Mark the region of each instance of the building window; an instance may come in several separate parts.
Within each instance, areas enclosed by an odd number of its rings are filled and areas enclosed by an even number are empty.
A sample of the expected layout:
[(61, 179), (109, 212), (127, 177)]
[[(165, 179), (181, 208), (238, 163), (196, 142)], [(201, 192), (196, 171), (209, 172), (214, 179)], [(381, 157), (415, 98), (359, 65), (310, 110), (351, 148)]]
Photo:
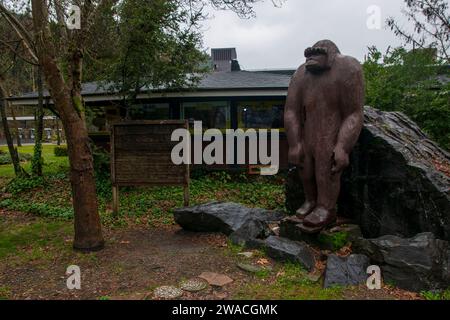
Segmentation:
[(135, 105), (130, 108), (130, 116), (132, 120), (166, 120), (170, 119), (170, 111), (168, 103), (153, 104), (147, 103)]
[(194, 121), (202, 121), (202, 125), (204, 130), (211, 129), (211, 128), (218, 129), (226, 129), (230, 128), (230, 123), (229, 106), (228, 102), (224, 101), (220, 101), (216, 102), (203, 102), (187, 103), (183, 103), (183, 111), (182, 118), (189, 120), (191, 127)]
[(248, 102), (240, 102), (238, 105), (238, 124), (239, 128), (247, 129), (251, 128), (258, 129), (282, 129), (284, 126), (284, 101), (250, 101)]

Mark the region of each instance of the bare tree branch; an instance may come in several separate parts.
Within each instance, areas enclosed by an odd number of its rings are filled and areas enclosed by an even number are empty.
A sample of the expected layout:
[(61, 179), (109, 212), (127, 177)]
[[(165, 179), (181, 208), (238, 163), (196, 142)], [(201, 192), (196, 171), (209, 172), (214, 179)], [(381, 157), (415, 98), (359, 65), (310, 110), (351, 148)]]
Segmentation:
[(0, 13), (15, 31), (18, 37), (22, 40), (24, 45), (28, 50), (30, 55), (34, 61), (34, 63), (38, 63), (38, 60), (33, 40), (31, 35), (17, 18), (6, 9), (2, 3), (0, 3)]
[(412, 44), (416, 47), (423, 48), (428, 48), (433, 47), (437, 49), (439, 58), (449, 63), (450, 61), (450, 18), (449, 5), (446, 0), (405, 0), (406, 8), (403, 12), (408, 21), (412, 22), (412, 32), (399, 25), (401, 24), (392, 17), (387, 20), (387, 24), (393, 32), (407, 43)]

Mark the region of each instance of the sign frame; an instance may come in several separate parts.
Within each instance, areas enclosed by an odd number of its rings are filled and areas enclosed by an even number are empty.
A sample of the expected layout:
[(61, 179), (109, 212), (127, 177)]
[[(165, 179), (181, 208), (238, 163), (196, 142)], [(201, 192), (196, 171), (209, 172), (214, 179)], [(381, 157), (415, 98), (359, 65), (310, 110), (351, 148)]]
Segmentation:
[[(117, 165), (116, 160), (117, 152), (115, 143), (117, 139), (115, 137), (116, 128), (121, 127), (144, 126), (151, 126), (178, 125), (178, 129), (184, 129), (189, 130), (189, 120), (136, 120), (134, 121), (127, 121), (112, 123), (110, 130), (110, 148), (111, 170), (112, 193), (113, 197), (113, 214), (118, 216), (119, 208), (119, 186), (183, 186), (184, 190), (183, 196), (184, 198), (184, 206), (189, 206), (190, 194), (189, 190), (190, 180), (190, 163), (182, 164), (185, 168), (184, 172), (183, 183), (167, 183), (163, 181), (154, 182), (117, 182)], [(189, 140), (188, 149), (189, 155), (190, 157), (190, 142)], [(168, 143), (172, 141), (169, 140)]]

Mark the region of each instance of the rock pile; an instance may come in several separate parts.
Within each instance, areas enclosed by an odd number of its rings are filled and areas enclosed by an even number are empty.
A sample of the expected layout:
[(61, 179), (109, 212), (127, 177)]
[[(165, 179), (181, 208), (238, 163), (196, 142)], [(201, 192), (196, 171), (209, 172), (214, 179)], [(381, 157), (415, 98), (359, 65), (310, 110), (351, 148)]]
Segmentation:
[[(447, 289), (450, 285), (450, 247), (447, 241), (436, 239), (432, 233), (423, 233), (408, 239), (390, 235), (378, 238), (368, 239), (363, 238), (360, 228), (355, 225), (342, 225), (326, 230), (315, 236), (303, 234), (296, 226), (295, 219), (289, 219), (282, 213), (261, 209), (247, 208), (239, 204), (215, 202), (187, 208), (180, 208), (175, 211), (175, 221), (187, 230), (205, 232), (222, 232), (227, 235), (233, 243), (252, 249), (264, 249), (269, 256), (276, 260), (297, 262), (310, 272), (314, 270), (317, 257), (312, 247), (322, 249), (325, 253), (337, 250), (348, 243), (352, 243), (353, 254), (346, 257), (340, 257), (334, 254), (322, 254), (327, 260), (324, 281), (324, 287), (364, 284), (369, 276), (366, 272), (369, 265), (378, 265), (381, 269), (385, 282), (392, 283), (401, 288), (416, 291), (439, 289)], [(280, 236), (277, 236), (270, 226), (274, 224), (280, 226)]]

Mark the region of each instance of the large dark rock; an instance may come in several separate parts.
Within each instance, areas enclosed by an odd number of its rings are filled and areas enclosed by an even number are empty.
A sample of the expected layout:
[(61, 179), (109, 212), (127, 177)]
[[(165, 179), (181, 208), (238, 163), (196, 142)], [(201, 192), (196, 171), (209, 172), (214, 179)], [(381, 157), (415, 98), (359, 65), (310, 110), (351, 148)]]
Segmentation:
[(221, 232), (228, 235), (236, 231), (244, 225), (248, 220), (256, 220), (266, 222), (279, 221), (285, 217), (284, 213), (256, 208), (250, 208), (234, 203), (229, 203), (214, 202), (191, 207), (179, 208), (174, 211), (174, 218), (177, 223), (186, 230), (198, 232)]
[(290, 217), (282, 220), (280, 224), (280, 236), (294, 241), (305, 242), (313, 246), (319, 246), (318, 235), (316, 234), (311, 234), (303, 232), (300, 227), (301, 225), (301, 221), (294, 217)]
[(347, 257), (341, 257), (334, 255), (329, 255), (328, 258), (325, 272), (324, 287), (327, 288), (335, 286), (352, 286), (366, 283), (369, 276), (366, 272), (370, 262), (369, 258), (367, 256), (359, 254), (353, 254)]
[(309, 271), (313, 270), (315, 266), (315, 260), (314, 255), (312, 251), (307, 244), (301, 242), (293, 241), (288, 239), (275, 236), (271, 236), (265, 240), (265, 248), (268, 255), (272, 258), (278, 260), (295, 262), (300, 264), (304, 267)]
[[(450, 166), (450, 155), (426, 137), (416, 124), (399, 112), (383, 112), (367, 107), (364, 111), (365, 115), (365, 125), (358, 142), (351, 156), (351, 164), (343, 174), (341, 194), (338, 203), (338, 213), (352, 219), (360, 226), (365, 237), (372, 238), (390, 234), (406, 237), (411, 237), (422, 232), (432, 232), (437, 238), (450, 240), (450, 178), (447, 171)], [(294, 212), (303, 203), (303, 193), (296, 169), (291, 167), (286, 182), (286, 204), (289, 211)]]
[(450, 271), (449, 267), (450, 259), (450, 247), (448, 241), (437, 240), (432, 233), (421, 233), (412, 238), (407, 239), (394, 236), (385, 236), (375, 239), (361, 239), (355, 242), (353, 247), (354, 252), (358, 252), (369, 256), (373, 264), (380, 266), (384, 281), (405, 289), (415, 291), (441, 289), (447, 289), (450, 285)]
[(309, 234), (302, 231), (300, 221), (294, 217), (290, 217), (282, 220), (280, 224), (280, 230), (279, 235), (294, 241), (303, 241), (311, 245), (319, 248), (323, 250), (328, 250), (335, 251), (352, 242), (356, 239), (362, 236), (360, 226), (349, 224), (344, 224), (336, 226), (330, 229), (325, 229), (317, 234)]
[(229, 237), (232, 243), (237, 245), (244, 246), (248, 246), (252, 247), (253, 239), (264, 239), (270, 236), (271, 231), (267, 223), (263, 221), (252, 219), (245, 222), (238, 230), (232, 233)]

